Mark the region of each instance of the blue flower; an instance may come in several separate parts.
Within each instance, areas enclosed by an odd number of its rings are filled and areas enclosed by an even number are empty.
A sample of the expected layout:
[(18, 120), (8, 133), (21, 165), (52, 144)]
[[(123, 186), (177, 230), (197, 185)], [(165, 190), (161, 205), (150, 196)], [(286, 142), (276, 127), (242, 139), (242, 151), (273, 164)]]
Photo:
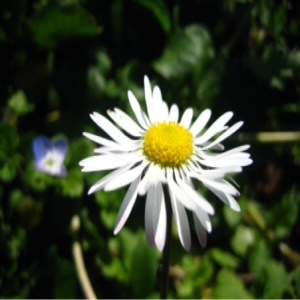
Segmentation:
[(44, 173), (50, 174), (50, 175), (62, 177), (67, 175), (67, 171), (63, 164), (67, 154), (68, 150), (68, 144), (65, 140), (61, 139), (51, 140), (48, 138), (42, 136), (38, 136), (40, 137), (35, 138), (32, 145), (34, 156), (36, 169)]

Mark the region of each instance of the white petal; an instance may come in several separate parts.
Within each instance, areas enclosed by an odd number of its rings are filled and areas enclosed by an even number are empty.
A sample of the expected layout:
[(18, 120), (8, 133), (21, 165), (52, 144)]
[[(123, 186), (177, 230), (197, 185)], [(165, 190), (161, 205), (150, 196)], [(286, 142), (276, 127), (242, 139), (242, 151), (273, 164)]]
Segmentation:
[(240, 207), (237, 201), (229, 194), (227, 194), (215, 189), (212, 189), (208, 187), (211, 191), (212, 192), (221, 200), (226, 204), (233, 210), (238, 212), (240, 211)]
[(204, 150), (208, 149), (224, 140), (231, 135), (240, 128), (243, 124), (243, 122), (241, 121), (237, 123), (236, 123), (227, 130), (222, 134), (214, 141), (206, 146), (201, 149)]
[(115, 111), (108, 111), (108, 115), (113, 119), (115, 123), (119, 126), (125, 131), (131, 135), (135, 137), (140, 137), (144, 132), (144, 130), (139, 126), (126, 114), (122, 111), (116, 108)]
[[(229, 150), (223, 153), (224, 155), (233, 153), (244, 152), (244, 151), (249, 149), (250, 147), (250, 145), (244, 144), (246, 145), (242, 145)], [(220, 155), (222, 155), (221, 153)]]
[(148, 127), (149, 120), (147, 120), (147, 119), (139, 104), (139, 103), (134, 95), (131, 91), (128, 91), (128, 96), (131, 107), (134, 113), (136, 118), (140, 125), (143, 129), (147, 129)]
[(149, 166), (144, 175), (138, 187), (138, 194), (142, 196), (143, 195), (145, 195), (150, 185), (160, 183), (158, 182), (164, 183), (166, 180), (164, 176), (163, 170), (162, 170), (155, 165), (151, 164), (149, 164)]
[(150, 185), (147, 191), (146, 201), (145, 206), (145, 223), (146, 235), (148, 243), (151, 247), (155, 245), (154, 239), (155, 233), (153, 222), (154, 216), (153, 218), (154, 212), (155, 201), (157, 201), (157, 199), (155, 199), (155, 185)]
[[(166, 238), (167, 218), (166, 205), (163, 193), (162, 192), (162, 196), (159, 198), (157, 199), (161, 199), (160, 203), (160, 208), (158, 212), (159, 216), (156, 230), (155, 235), (155, 244), (157, 248), (160, 252), (163, 251), (165, 244)], [(160, 184), (157, 186), (161, 186)]]
[(104, 186), (104, 190), (106, 191), (110, 191), (115, 190), (119, 188), (127, 185), (133, 181), (141, 174), (148, 163), (144, 161), (141, 164), (131, 169), (124, 172), (117, 177), (116, 177), (111, 180)]
[(168, 121), (169, 111), (169, 110), (168, 106), (166, 102), (162, 101), (158, 106), (157, 104), (157, 112), (156, 110), (157, 116), (157, 122), (163, 122)]
[(172, 207), (173, 212), (178, 232), (178, 235), (181, 243), (185, 250), (190, 251), (191, 241), (190, 229), (186, 211), (183, 205), (178, 201), (176, 199), (175, 195), (171, 189), (169, 189), (169, 191)]
[(153, 103), (155, 107), (155, 122), (161, 122), (166, 121), (168, 120), (169, 112), (168, 106), (166, 102), (163, 101), (160, 88), (157, 86), (155, 86), (153, 90)]
[(224, 178), (227, 174), (236, 173), (238, 173), (242, 171), (242, 169), (241, 167), (233, 166), (234, 167), (229, 167), (214, 169), (209, 169), (205, 170), (197, 171), (197, 169), (193, 169), (193, 171), (188, 175), (194, 178), (198, 178), (199, 175), (206, 177), (204, 178), (213, 179), (220, 179)]
[(143, 153), (140, 148), (141, 141), (137, 141), (136, 144), (132, 149), (128, 150), (125, 151), (124, 148), (122, 150), (124, 151), (122, 151), (118, 149), (113, 149), (109, 147), (102, 147), (96, 148), (94, 149), (94, 153), (101, 155), (107, 155), (111, 154), (118, 155), (130, 156), (137, 160), (139, 160), (140, 157), (144, 157)]
[(186, 193), (182, 190), (174, 180), (173, 177), (173, 170), (169, 169), (171, 170), (167, 170), (167, 183), (168, 181), (169, 188), (176, 196), (176, 197), (181, 203), (185, 207), (190, 210), (194, 210), (196, 207), (196, 206), (195, 202), (190, 199), (190, 197), (187, 197)]
[(207, 234), (205, 230), (202, 225), (194, 213), (193, 215), (194, 223), (196, 231), (197, 236), (200, 243), (202, 247), (205, 247), (207, 242)]
[(91, 172), (96, 171), (111, 170), (117, 168), (118, 168), (127, 164), (131, 162), (127, 158), (129, 157), (124, 157), (121, 155), (115, 155), (111, 154), (113, 155), (102, 155), (92, 156), (85, 159), (79, 162), (79, 165), (83, 167), (82, 172)]
[(169, 121), (172, 122), (176, 122), (177, 124), (179, 117), (179, 110), (177, 105), (175, 104), (173, 104), (170, 109), (169, 116)]
[(122, 174), (124, 172), (128, 170), (132, 165), (133, 164), (129, 165), (128, 165), (115, 170), (110, 173), (102, 178), (97, 182), (89, 189), (88, 194), (91, 194), (102, 189), (106, 184), (106, 183)]
[[(126, 151), (128, 149), (127, 146), (130, 146), (128, 145), (124, 145), (125, 147), (121, 146), (117, 143), (115, 142), (101, 137), (90, 133), (84, 132), (83, 135), (89, 139), (101, 145), (103, 145), (109, 147), (113, 150), (122, 150), (122, 149)], [(130, 150), (130, 147), (129, 148)]]
[(218, 160), (224, 158), (228, 159), (230, 157), (236, 157), (247, 158), (251, 155), (246, 152), (242, 152), (246, 150), (251, 146), (247, 145), (243, 145), (224, 152), (219, 154), (216, 154), (204, 155), (205, 152), (201, 152), (200, 156), (202, 156), (207, 159), (216, 160)]
[(210, 214), (214, 214), (214, 209), (210, 203), (196, 191), (187, 184), (180, 178), (179, 174), (176, 169), (175, 172), (175, 178), (178, 185), (183, 191), (186, 195), (186, 198), (190, 198), (196, 205), (197, 206), (201, 207), (203, 210)]
[(227, 112), (217, 119), (207, 130), (202, 136), (195, 139), (195, 143), (200, 144), (202, 144), (206, 142), (212, 137), (218, 133), (225, 130), (228, 127), (224, 125), (232, 118), (233, 114), (232, 112)]
[(193, 212), (197, 217), (200, 222), (205, 230), (208, 232), (211, 232), (212, 228), (212, 227), (208, 214), (200, 208), (195, 209)]
[(132, 210), (132, 209), (137, 197), (137, 188), (140, 178), (139, 176), (138, 178), (133, 181), (129, 187), (121, 206), (118, 213), (116, 224), (114, 231), (114, 234), (118, 234), (118, 233), (122, 228), (127, 220)]
[(103, 130), (114, 140), (120, 144), (129, 144), (129, 146), (132, 142), (132, 140), (130, 139), (112, 123), (106, 118), (103, 116), (95, 112), (91, 115), (91, 117), (96, 124)]
[(224, 180), (221, 181), (211, 180), (202, 176), (201, 175), (200, 179), (202, 182), (204, 184), (212, 190), (212, 189), (220, 191), (224, 193), (229, 194), (235, 196), (239, 196), (240, 194), (238, 190), (232, 185), (228, 182)]
[(149, 187), (146, 199), (145, 214), (145, 224), (147, 239), (150, 246), (156, 245), (159, 251), (162, 251), (165, 243), (166, 225), (166, 210), (161, 183), (156, 185), (152, 185)]
[(217, 168), (234, 167), (239, 167), (248, 165), (252, 163), (252, 160), (247, 158), (241, 159), (235, 160), (237, 159), (232, 159), (225, 157), (219, 160), (201, 159), (197, 158), (196, 160), (202, 165), (213, 168)]
[(147, 76), (144, 76), (144, 84), (145, 98), (147, 109), (149, 119), (151, 124), (155, 123), (156, 121), (156, 109), (155, 104), (156, 104), (153, 98), (151, 86), (150, 82)]
[(197, 136), (203, 129), (205, 127), (211, 116), (211, 110), (209, 109), (205, 109), (198, 117), (191, 127), (190, 130), (190, 132), (194, 135), (192, 136)]
[(191, 108), (189, 108), (185, 110), (180, 121), (180, 124), (186, 128), (189, 128), (190, 127), (193, 116), (193, 109)]
[(153, 91), (153, 96), (152, 94), (153, 101), (156, 103), (154, 104), (159, 104), (163, 102), (161, 91), (159, 87), (158, 86), (154, 86)]
[(227, 155), (203, 155), (202, 153), (202, 158), (199, 158), (195, 157), (195, 161), (199, 162), (201, 165), (203, 161), (206, 161), (202, 164), (209, 166), (214, 166), (219, 168), (227, 166), (228, 167), (239, 167), (246, 166), (252, 163), (252, 160), (249, 158), (250, 154), (241, 152), (239, 153), (234, 153)]

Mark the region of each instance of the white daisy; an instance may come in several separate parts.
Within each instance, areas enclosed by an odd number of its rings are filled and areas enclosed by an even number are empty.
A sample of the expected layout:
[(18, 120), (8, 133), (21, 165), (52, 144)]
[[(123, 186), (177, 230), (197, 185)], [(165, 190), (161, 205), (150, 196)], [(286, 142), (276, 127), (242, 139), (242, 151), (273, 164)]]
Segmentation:
[(211, 110), (205, 109), (192, 124), (193, 109), (187, 108), (179, 120), (179, 108), (175, 103), (169, 108), (162, 98), (160, 88), (156, 85), (152, 91), (148, 77), (144, 76), (144, 83), (147, 114), (142, 110), (138, 101), (131, 91), (128, 92), (128, 98), (136, 120), (132, 119), (129, 115), (117, 108), (107, 113), (111, 120), (96, 112), (90, 115), (92, 119), (111, 139), (84, 132), (83, 135), (101, 146), (94, 151), (96, 155), (85, 159), (80, 162), (83, 172), (114, 170), (94, 184), (89, 190), (89, 194), (100, 190), (111, 191), (129, 185), (128, 190), (120, 208), (114, 232), (116, 234), (121, 230), (128, 218), (138, 195), (146, 195), (145, 214), (145, 225), (147, 238), (150, 245), (155, 245), (161, 252), (164, 248), (166, 233), (166, 207), (163, 186), (164, 184), (169, 195), (180, 242), (186, 250), (190, 250), (191, 238), (187, 210), (192, 212), (195, 227), (198, 238), (203, 247), (206, 243), (206, 231), (210, 232), (212, 228), (209, 215), (214, 215), (214, 209), (210, 202), (201, 195), (194, 187), (194, 183), (200, 182), (234, 210), (239, 211), (240, 207), (234, 198), (240, 194), (234, 185), (225, 179), (226, 175), (243, 171), (242, 167), (252, 163), (250, 156), (246, 151), (250, 146), (245, 145), (223, 152), (223, 147), (220, 143), (240, 128), (244, 122), (238, 122), (230, 126), (226, 125), (233, 115), (231, 111), (220, 116), (208, 129), (206, 126), (211, 116)]

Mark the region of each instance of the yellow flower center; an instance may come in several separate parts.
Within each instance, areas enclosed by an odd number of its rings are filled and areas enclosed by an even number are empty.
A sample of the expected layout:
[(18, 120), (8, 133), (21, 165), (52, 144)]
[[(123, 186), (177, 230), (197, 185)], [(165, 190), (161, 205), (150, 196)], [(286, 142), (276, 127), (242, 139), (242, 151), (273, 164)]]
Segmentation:
[(144, 138), (144, 142), (143, 149), (144, 155), (151, 161), (163, 167), (178, 167), (187, 162), (187, 161), (191, 156), (193, 152), (193, 138), (191, 133), (180, 125), (174, 122), (167, 123), (167, 122), (157, 124), (153, 125), (147, 132)]

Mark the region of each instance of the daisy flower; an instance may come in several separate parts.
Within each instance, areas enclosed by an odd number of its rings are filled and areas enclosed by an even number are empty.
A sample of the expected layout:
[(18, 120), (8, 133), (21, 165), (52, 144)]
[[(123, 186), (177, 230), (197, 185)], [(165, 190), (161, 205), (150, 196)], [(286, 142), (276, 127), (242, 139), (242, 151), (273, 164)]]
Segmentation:
[[(187, 211), (192, 212), (195, 229), (199, 240), (203, 247), (206, 243), (206, 232), (211, 232), (212, 228), (209, 216), (214, 214), (214, 209), (211, 203), (195, 189), (194, 183), (200, 182), (226, 204), (236, 211), (241, 210), (235, 199), (240, 194), (236, 187), (229, 181), (224, 178), (229, 174), (241, 172), (243, 167), (252, 163), (250, 156), (246, 151), (250, 146), (244, 145), (225, 151), (220, 143), (230, 136), (242, 126), (243, 122), (238, 122), (232, 125), (227, 125), (234, 113), (226, 112), (207, 128), (211, 115), (211, 110), (206, 109), (192, 123), (193, 115), (193, 108), (186, 108), (180, 119), (178, 106), (174, 103), (169, 107), (162, 97), (160, 89), (157, 85), (152, 90), (148, 77), (144, 76), (145, 99), (147, 112), (143, 111), (138, 101), (132, 92), (128, 91), (129, 102), (135, 117), (134, 119), (120, 109), (116, 108), (107, 112), (110, 119), (96, 112), (90, 115), (93, 121), (110, 137), (108, 138), (84, 132), (84, 136), (101, 146), (94, 150), (95, 155), (82, 160), (80, 164), (83, 172), (111, 171), (92, 186), (88, 193), (90, 194), (100, 190), (112, 191), (128, 185), (128, 189), (119, 211), (114, 232), (116, 235), (121, 230), (128, 218), (138, 196), (145, 196), (145, 225), (147, 240), (151, 246), (156, 246), (160, 252), (164, 249), (166, 235), (166, 201), (170, 201), (180, 241), (185, 250), (189, 250), (191, 245), (191, 237)], [(168, 192), (167, 196), (164, 191)]]
[(32, 144), (33, 153), (34, 155), (35, 165), (36, 169), (42, 172), (50, 175), (62, 177), (67, 175), (67, 172), (63, 164), (67, 154), (68, 150), (68, 144), (64, 139), (58, 139), (53, 141), (48, 138), (42, 136), (38, 136), (40, 137), (35, 138)]

